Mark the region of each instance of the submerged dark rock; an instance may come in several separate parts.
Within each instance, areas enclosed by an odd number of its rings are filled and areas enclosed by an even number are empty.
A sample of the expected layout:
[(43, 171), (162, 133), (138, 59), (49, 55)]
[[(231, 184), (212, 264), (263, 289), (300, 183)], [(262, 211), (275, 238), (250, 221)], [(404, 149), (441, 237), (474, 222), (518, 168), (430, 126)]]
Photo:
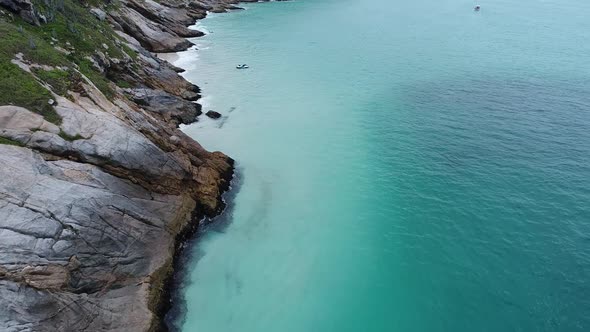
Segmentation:
[(211, 110), (210, 110), (206, 112), (206, 115), (211, 118), (214, 119), (219, 119), (222, 115), (218, 112)]

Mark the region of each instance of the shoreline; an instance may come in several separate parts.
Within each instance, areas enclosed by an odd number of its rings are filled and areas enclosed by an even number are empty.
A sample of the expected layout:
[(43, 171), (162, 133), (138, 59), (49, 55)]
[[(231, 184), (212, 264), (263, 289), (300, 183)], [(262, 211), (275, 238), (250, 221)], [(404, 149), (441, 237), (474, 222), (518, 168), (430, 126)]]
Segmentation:
[(174, 63), (181, 57), (177, 54), (180, 52), (174, 52), (172, 53), (156, 53), (156, 56), (161, 59), (166, 61), (174, 66), (176, 65)]
[(150, 330), (165, 331), (175, 331), (168, 323), (166, 318), (173, 307), (175, 298), (175, 294), (178, 290), (174, 286), (176, 285), (175, 280), (178, 276), (178, 272), (182, 269), (180, 265), (186, 252), (189, 243), (197, 241), (199, 232), (205, 227), (223, 216), (231, 204), (225, 197), (234, 192), (236, 173), (235, 162), (232, 161), (232, 168), (222, 177), (226, 180), (224, 186), (220, 187), (221, 196), (220, 199), (222, 203), (219, 211), (213, 216), (208, 216), (203, 213), (202, 209), (196, 208), (191, 212), (191, 220), (176, 235), (174, 241), (174, 246), (171, 264), (171, 271), (163, 278), (161, 289), (155, 311), (158, 321)]
[[(224, 197), (232, 185), (235, 168), (233, 159), (220, 152), (209, 152), (179, 129), (180, 125), (194, 123), (201, 114), (200, 89), (179, 75), (181, 69), (158, 57), (159, 52), (166, 52), (165, 58), (174, 60), (175, 52), (193, 47), (186, 37), (195, 37), (199, 32), (185, 29), (206, 16), (205, 11), (218, 12), (236, 9), (236, 0), (188, 1), (185, 7), (173, 3), (139, 2), (130, 0), (119, 7), (90, 8), (73, 6), (85, 18), (111, 39), (95, 45), (78, 45), (79, 39), (59, 35), (50, 43), (38, 38), (36, 46), (64, 62), (63, 67), (55, 67), (43, 62), (45, 58), (16, 57), (9, 66), (39, 86), (49, 99), (43, 100), (43, 105), (50, 105), (52, 118), (34, 112), (27, 105), (8, 103), (0, 105), (0, 116), (20, 120), (0, 123), (0, 163), (13, 166), (3, 168), (0, 173), (7, 181), (0, 183), (0, 192), (15, 200), (0, 206), (0, 213), (16, 232), (0, 234), (0, 240), (6, 243), (0, 258), (0, 293), (9, 303), (0, 313), (4, 317), (0, 330), (22, 325), (38, 330), (89, 330), (166, 331), (165, 316), (171, 306), (172, 282), (183, 247), (205, 223), (221, 214), (227, 207)], [(26, 9), (10, 8), (15, 14), (33, 20), (25, 29), (31, 34), (43, 34), (48, 27), (39, 22), (36, 9), (30, 6)], [(64, 79), (64, 90), (58, 90), (39, 73), (50, 70), (78, 73)], [(89, 62), (88, 69), (63, 56), (59, 43), (73, 51), (89, 52), (83, 60)], [(10, 27), (13, 22), (1, 8), (0, 22)], [(48, 191), (37, 183), (47, 183)], [(37, 225), (34, 231), (30, 231), (30, 224)]]
[[(192, 250), (198, 245), (200, 232), (205, 232), (210, 226), (221, 227), (227, 227), (234, 207), (234, 200), (238, 193), (242, 182), (242, 174), (233, 162), (232, 167), (232, 172), (226, 187), (221, 190), (221, 197), (223, 204), (223, 208), (216, 216), (208, 217), (203, 215), (193, 219), (186, 229), (182, 230), (176, 237), (171, 273), (165, 279), (158, 310), (159, 325), (158, 329), (164, 331), (180, 331), (182, 327), (174, 325), (178, 320), (182, 323), (187, 312), (186, 304), (183, 291), (186, 286), (187, 268), (194, 258)], [(233, 4), (248, 3), (269, 2), (273, 1), (282, 2), (290, 0), (243, 0), (239, 1), (229, 0), (232, 6), (225, 11), (217, 11), (207, 12), (205, 17), (196, 20), (191, 24), (187, 26), (189, 29), (197, 27), (199, 22), (211, 14), (228, 13), (235, 10), (245, 10)], [(197, 47), (191, 41), (192, 46), (180, 51), (167, 53), (158, 53), (157, 57), (168, 62), (174, 67), (178, 68), (185, 72), (185, 68), (176, 65), (182, 58), (181, 52), (187, 52), (192, 47)], [(199, 99), (195, 102), (202, 106), (201, 102), (206, 96), (201, 95)], [(193, 39), (202, 38), (208, 34), (189, 38)], [(198, 86), (198, 82), (193, 82), (187, 79), (188, 82)]]
[(174, 257), (173, 272), (167, 284), (167, 289), (165, 305), (162, 309), (163, 318), (162, 320), (165, 330), (173, 332), (181, 330), (187, 311), (186, 303), (184, 295), (184, 290), (189, 284), (187, 282), (188, 270), (195, 260), (199, 259), (193, 251), (198, 245), (200, 240), (200, 236), (210, 229), (223, 229), (229, 225), (235, 204), (235, 198), (239, 192), (243, 181), (243, 175), (239, 168), (234, 166), (233, 177), (229, 187), (222, 196), (225, 206), (224, 210), (214, 217), (205, 217), (201, 219), (195, 227), (191, 228), (179, 242)]
[[(0, 309), (0, 330), (27, 325), (35, 330), (167, 331), (166, 317), (181, 289), (173, 282), (183, 271), (180, 265), (188, 243), (198, 241), (198, 233), (209, 225), (229, 216), (239, 182), (234, 160), (220, 151), (210, 152), (181, 130), (182, 126), (196, 122), (203, 113), (201, 89), (179, 74), (185, 70), (172, 65), (179, 57), (178, 53), (195, 45), (186, 38), (202, 36), (202, 32), (190, 29), (209, 14), (239, 9), (237, 0), (188, 0), (184, 2), (123, 0), (116, 6), (101, 4), (91, 7), (75, 3), (49, 19), (26, 0), (8, 0), (25, 6), (0, 6), (0, 30), (12, 31), (11, 39), (19, 48), (0, 48), (0, 64), (17, 74), (15, 92), (0, 103), (0, 127), (0, 164), (11, 165), (0, 169), (2, 202), (0, 212), (10, 230), (0, 233), (0, 241), (5, 244), (0, 255), (0, 294), (9, 305)], [(49, 24), (57, 24), (73, 11), (86, 24), (74, 23), (79, 31), (75, 36), (57, 31)], [(50, 33), (56, 35), (50, 42), (45, 37)], [(35, 40), (35, 47), (25, 47)], [(240, 1), (251, 4), (257, 0)]]

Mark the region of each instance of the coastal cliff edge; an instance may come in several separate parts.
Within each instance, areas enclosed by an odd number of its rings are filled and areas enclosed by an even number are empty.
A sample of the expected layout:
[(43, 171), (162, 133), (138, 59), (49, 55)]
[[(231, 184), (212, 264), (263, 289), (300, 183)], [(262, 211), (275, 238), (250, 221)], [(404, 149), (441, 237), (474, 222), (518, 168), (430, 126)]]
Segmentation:
[(210, 152), (179, 130), (179, 125), (197, 121), (201, 113), (199, 88), (178, 75), (182, 70), (157, 57), (154, 52), (175, 52), (193, 46), (186, 38), (200, 36), (201, 32), (186, 28), (208, 13), (237, 9), (233, 0), (111, 0), (0, 0), (0, 230), (0, 331), (153, 331), (166, 330), (161, 319), (167, 306), (169, 283), (180, 244), (198, 228), (200, 220), (218, 215), (225, 208), (221, 196), (229, 187), (233, 174), (233, 160), (220, 152)]

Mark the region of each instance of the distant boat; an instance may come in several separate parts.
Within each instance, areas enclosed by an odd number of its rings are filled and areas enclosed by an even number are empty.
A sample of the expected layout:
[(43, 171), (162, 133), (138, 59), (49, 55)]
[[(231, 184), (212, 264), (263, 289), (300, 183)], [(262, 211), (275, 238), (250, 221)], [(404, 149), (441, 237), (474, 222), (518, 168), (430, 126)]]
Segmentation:
[(480, 11), (481, 7), (480, 5), (476, 5), (474, 8), (474, 11)]
[(247, 69), (250, 67), (246, 64), (240, 64), (242, 65), (238, 65), (237, 64), (236, 69)]

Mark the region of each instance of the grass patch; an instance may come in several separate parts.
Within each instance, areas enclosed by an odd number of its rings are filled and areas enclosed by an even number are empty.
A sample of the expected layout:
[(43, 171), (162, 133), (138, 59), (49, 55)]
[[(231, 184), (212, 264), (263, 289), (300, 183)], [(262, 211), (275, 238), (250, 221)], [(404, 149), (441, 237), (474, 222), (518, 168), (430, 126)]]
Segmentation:
[(130, 57), (134, 60), (137, 60), (139, 57), (138, 53), (125, 44), (122, 44), (121, 46), (123, 51)]
[(11, 105), (20, 106), (43, 116), (48, 121), (57, 125), (61, 124), (61, 118), (56, 112), (54, 108), (47, 103), (52, 97), (49, 91), (42, 86), (30, 73), (24, 71), (17, 66), (9, 62), (0, 61), (0, 105)]
[(110, 99), (115, 96), (115, 92), (111, 86), (111, 81), (106, 78), (103, 74), (95, 70), (93, 66), (91, 61), (87, 59), (83, 59), (78, 63), (80, 72), (90, 79), (95, 85), (104, 95)]
[[(17, 53), (22, 53), (25, 59), (34, 63), (72, 68), (77, 65), (81, 73), (88, 77), (104, 95), (111, 99), (115, 94), (113, 85), (105, 75), (93, 67), (91, 62), (86, 57), (95, 55), (98, 50), (110, 57), (122, 59), (126, 54), (133, 58), (137, 58), (137, 54), (123, 43), (119, 43), (121, 39), (106, 21), (100, 21), (89, 12), (88, 5), (97, 6), (105, 2), (101, 0), (32, 0), (36, 10), (48, 19), (48, 23), (37, 27), (29, 24), (16, 15), (6, 16), (0, 15), (0, 104), (11, 104), (25, 107), (40, 114), (46, 115), (48, 120), (57, 123), (60, 119), (46, 102), (51, 96), (31, 75), (19, 69), (10, 63)], [(43, 81), (51, 86), (55, 93), (64, 95), (76, 78), (62, 71), (36, 71), (35, 74)], [(57, 46), (68, 51), (67, 55), (57, 50)]]
[(121, 58), (123, 51), (118, 47), (114, 41), (120, 39), (115, 33), (110, 25), (105, 21), (100, 21), (89, 11), (89, 7), (99, 7), (107, 1), (102, 0), (32, 0), (36, 10), (47, 18), (48, 22), (40, 27), (29, 26), (31, 30), (36, 30), (37, 34), (47, 41), (56, 40), (60, 45), (65, 46), (66, 41), (75, 48), (76, 52), (85, 55), (93, 54), (95, 50), (102, 49), (102, 44), (108, 45), (108, 54), (114, 57)]
[(0, 144), (9, 145), (18, 146), (22, 146), (24, 145), (17, 141), (16, 141), (3, 137), (0, 136)]
[(62, 130), (60, 130), (59, 136), (65, 140), (70, 142), (81, 139), (83, 139), (85, 138), (78, 134), (77, 134), (74, 136), (69, 135)]
[(115, 80), (115, 84), (119, 87), (124, 89), (127, 88), (132, 88), (132, 85), (128, 82), (120, 79), (116, 81)]
[(68, 90), (72, 83), (72, 76), (70, 72), (58, 69), (48, 71), (40, 69), (36, 69), (38, 70), (34, 70), (35, 75), (41, 80), (51, 86), (53, 92), (62, 96), (66, 94)]
[[(44, 39), (48, 41), (52, 38), (56, 39), (60, 45), (74, 47), (76, 55), (80, 58), (93, 54), (99, 49), (112, 57), (123, 58), (123, 51), (114, 41), (120, 39), (106, 21), (100, 21), (76, 0), (60, 0), (63, 4), (61, 8), (58, 6), (49, 6), (51, 8), (49, 15), (53, 17), (51, 21), (39, 28), (40, 32)], [(45, 4), (56, 0), (34, 0), (35, 5), (39, 8), (43, 7), (48, 8)], [(109, 48), (107, 49), (103, 48), (103, 44)], [(70, 43), (69, 45), (65, 44), (66, 41)]]
[(55, 66), (67, 65), (68, 62), (64, 55), (53, 48), (53, 46), (38, 34), (39, 27), (34, 27), (25, 22), (21, 18), (16, 17), (13, 22), (9, 22), (0, 18), (0, 34), (1, 38), (0, 47), (0, 62), (5, 62), (15, 58), (15, 54), (23, 52), (24, 58), (33, 62)]
[(48, 121), (58, 125), (61, 124), (61, 117), (57, 114), (52, 106), (47, 103), (52, 97), (51, 93), (46, 89), (31, 75), (10, 62), (14, 58), (16, 53), (23, 53), (24, 57), (36, 62), (52, 65), (62, 65), (67, 64), (67, 60), (50, 45), (41, 38), (28, 30), (31, 26), (19, 18), (15, 19), (15, 25), (0, 18), (0, 34), (1, 38), (0, 47), (0, 105), (13, 105), (23, 107), (41, 115)]
[(46, 121), (56, 124), (57, 126), (61, 125), (62, 121), (62, 120), (61, 116), (59, 116), (53, 107), (49, 107), (39, 112), (38, 113), (42, 115)]

